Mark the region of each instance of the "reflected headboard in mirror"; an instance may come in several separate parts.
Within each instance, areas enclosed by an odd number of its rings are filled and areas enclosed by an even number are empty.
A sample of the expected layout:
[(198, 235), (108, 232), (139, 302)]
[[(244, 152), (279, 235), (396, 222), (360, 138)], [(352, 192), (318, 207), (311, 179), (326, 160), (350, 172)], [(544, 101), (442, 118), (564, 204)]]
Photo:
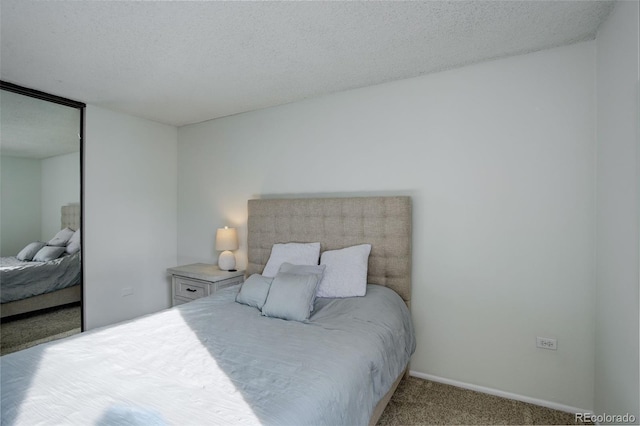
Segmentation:
[(67, 227), (75, 231), (80, 228), (81, 220), (81, 211), (80, 204), (69, 204), (61, 207), (61, 229), (67, 228)]

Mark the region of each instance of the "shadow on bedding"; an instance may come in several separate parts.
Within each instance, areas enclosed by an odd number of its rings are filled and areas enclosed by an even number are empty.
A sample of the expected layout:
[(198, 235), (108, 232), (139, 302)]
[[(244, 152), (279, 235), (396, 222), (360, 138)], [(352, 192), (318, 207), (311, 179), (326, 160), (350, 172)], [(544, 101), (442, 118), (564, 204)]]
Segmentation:
[(145, 408), (147, 409), (119, 405), (115, 405), (108, 408), (100, 419), (96, 422), (96, 426), (112, 426), (117, 425), (140, 426), (168, 426), (169, 424), (163, 417), (161, 413), (156, 410)]
[[(257, 308), (235, 303), (238, 287), (223, 290), (210, 297), (203, 298), (177, 307), (183, 319), (197, 338), (200, 346), (208, 352), (216, 370), (203, 373), (211, 378), (212, 383), (204, 385), (213, 406), (212, 411), (220, 417), (210, 419), (212, 424), (278, 424), (297, 425), (348, 424), (343, 421), (335, 422), (336, 415), (341, 412), (340, 402), (346, 401), (349, 396), (338, 391), (332, 396), (323, 395), (327, 389), (335, 389), (334, 383), (326, 374), (327, 363), (319, 362), (321, 358), (335, 358), (322, 356), (328, 345), (322, 345), (323, 339), (321, 329), (308, 323), (264, 317)], [(195, 359), (194, 363), (209, 362)], [(360, 424), (364, 422), (349, 422), (349, 424)]]
[[(185, 322), (211, 357), (220, 373), (210, 395), (216, 404), (216, 392), (226, 397), (219, 411), (227, 410), (231, 398), (234, 418), (247, 420), (250, 424), (291, 424), (302, 425), (368, 424), (373, 409), (405, 367), (415, 348), (412, 325), (404, 302), (396, 295), (391, 299), (385, 297), (392, 290), (374, 285), (367, 291), (372, 297), (318, 301), (309, 321), (299, 322), (263, 316), (259, 309), (234, 302), (239, 287), (222, 290), (214, 295), (177, 307)], [(407, 312), (406, 316), (397, 313), (399, 306)], [(396, 311), (395, 316), (382, 315), (386, 311)], [(405, 348), (390, 351), (384, 348)]]

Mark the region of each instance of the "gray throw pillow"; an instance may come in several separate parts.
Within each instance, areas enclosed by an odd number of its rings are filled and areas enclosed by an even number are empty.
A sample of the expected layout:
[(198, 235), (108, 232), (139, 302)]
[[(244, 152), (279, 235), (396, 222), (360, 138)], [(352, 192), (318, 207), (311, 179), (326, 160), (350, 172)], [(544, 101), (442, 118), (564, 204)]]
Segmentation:
[[(296, 265), (286, 262), (280, 266), (279, 272), (285, 273), (289, 273), (299, 275), (305, 275), (312, 274), (317, 275), (318, 285), (320, 285), (326, 266), (324, 265)], [(313, 312), (316, 295), (315, 294), (310, 303), (310, 312)]]
[(311, 310), (311, 302), (315, 296), (316, 289), (318, 284), (318, 275), (314, 274), (302, 275), (292, 274), (279, 272), (273, 280), (267, 299), (262, 309), (262, 313), (264, 316), (280, 318), (287, 320), (304, 321), (309, 318)]
[(33, 242), (29, 244), (18, 253), (16, 257), (18, 260), (25, 261), (31, 261), (38, 251), (44, 247), (47, 244), (43, 242)]
[(316, 274), (322, 277), (326, 267), (325, 265), (296, 265), (286, 262), (280, 266), (279, 272), (288, 273), (299, 275)]
[(253, 274), (243, 283), (239, 292), (236, 298), (236, 302), (261, 309), (265, 303), (273, 278), (264, 276), (257, 274)]
[(62, 255), (65, 251), (65, 247), (45, 246), (38, 251), (34, 257), (32, 261), (45, 262), (50, 261), (56, 259)]

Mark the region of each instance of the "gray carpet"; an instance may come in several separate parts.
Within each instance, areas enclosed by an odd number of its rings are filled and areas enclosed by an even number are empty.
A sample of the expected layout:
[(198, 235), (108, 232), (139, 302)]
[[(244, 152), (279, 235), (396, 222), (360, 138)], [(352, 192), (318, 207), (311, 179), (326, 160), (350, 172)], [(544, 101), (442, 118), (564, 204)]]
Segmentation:
[(0, 354), (3, 355), (30, 347), (38, 344), (72, 335), (80, 332), (81, 322), (81, 313), (80, 306), (67, 306), (37, 314), (6, 320), (0, 324)]
[(403, 379), (377, 424), (378, 426), (433, 425), (565, 425), (584, 424), (575, 422), (573, 414), (546, 408), (522, 402), (507, 399), (413, 377)]

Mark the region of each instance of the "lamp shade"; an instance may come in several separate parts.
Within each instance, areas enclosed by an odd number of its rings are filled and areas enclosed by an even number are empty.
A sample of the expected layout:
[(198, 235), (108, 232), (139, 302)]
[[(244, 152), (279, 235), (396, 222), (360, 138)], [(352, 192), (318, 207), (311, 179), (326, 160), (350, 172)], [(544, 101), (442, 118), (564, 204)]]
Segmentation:
[(217, 229), (216, 236), (216, 242), (215, 247), (217, 251), (236, 250), (238, 249), (238, 241), (236, 229), (234, 228), (225, 227)]

